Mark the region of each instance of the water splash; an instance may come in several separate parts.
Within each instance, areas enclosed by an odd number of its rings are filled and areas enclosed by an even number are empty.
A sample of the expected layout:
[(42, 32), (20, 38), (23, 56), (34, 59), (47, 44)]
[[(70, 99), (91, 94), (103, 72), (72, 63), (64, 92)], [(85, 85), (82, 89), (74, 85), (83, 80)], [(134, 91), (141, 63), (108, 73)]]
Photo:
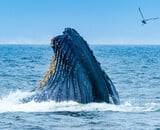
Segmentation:
[(9, 112), (48, 112), (67, 111), (71, 111), (75, 112), (82, 111), (106, 111), (125, 112), (144, 112), (159, 111), (160, 109), (160, 103), (149, 103), (136, 105), (129, 102), (125, 102), (120, 105), (116, 105), (104, 103), (96, 103), (84, 104), (80, 104), (76, 102), (72, 101), (68, 102), (63, 102), (59, 103), (52, 101), (38, 103), (33, 101), (26, 103), (21, 103), (20, 101), (21, 99), (31, 95), (34, 93), (28, 92), (24, 92), (17, 90), (19, 91), (13, 92), (12, 92), (8, 95), (0, 99), (0, 113)]

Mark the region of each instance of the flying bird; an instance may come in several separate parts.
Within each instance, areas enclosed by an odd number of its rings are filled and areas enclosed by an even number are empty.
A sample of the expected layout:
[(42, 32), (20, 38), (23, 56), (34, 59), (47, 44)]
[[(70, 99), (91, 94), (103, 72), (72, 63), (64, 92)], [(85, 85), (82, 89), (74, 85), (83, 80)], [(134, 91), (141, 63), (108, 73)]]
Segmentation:
[(140, 8), (139, 7), (139, 11), (142, 18), (142, 22), (141, 20), (142, 24), (142, 25), (147, 24), (147, 22), (151, 20), (155, 20), (160, 19), (158, 17), (145, 19), (142, 12)]

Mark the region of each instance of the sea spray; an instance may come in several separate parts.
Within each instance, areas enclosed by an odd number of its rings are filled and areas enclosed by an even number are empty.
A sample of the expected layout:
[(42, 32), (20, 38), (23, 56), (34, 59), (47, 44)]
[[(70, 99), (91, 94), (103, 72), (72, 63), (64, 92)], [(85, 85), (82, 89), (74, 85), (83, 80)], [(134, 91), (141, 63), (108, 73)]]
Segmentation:
[(48, 112), (67, 111), (77, 112), (82, 111), (106, 111), (125, 112), (145, 112), (156, 111), (160, 109), (160, 103), (155, 103), (137, 104), (132, 104), (131, 102), (127, 101), (123, 103), (120, 105), (116, 105), (104, 103), (94, 103), (84, 104), (80, 104), (76, 102), (71, 101), (67, 102), (59, 102), (59, 103), (52, 101), (42, 102), (40, 103), (32, 101), (27, 103), (22, 103), (21, 100), (23, 98), (29, 96), (33, 94), (33, 92), (23, 92), (19, 90), (15, 91), (17, 92), (10, 92), (10, 94), (5, 96), (1, 99), (0, 100), (0, 113), (7, 112)]

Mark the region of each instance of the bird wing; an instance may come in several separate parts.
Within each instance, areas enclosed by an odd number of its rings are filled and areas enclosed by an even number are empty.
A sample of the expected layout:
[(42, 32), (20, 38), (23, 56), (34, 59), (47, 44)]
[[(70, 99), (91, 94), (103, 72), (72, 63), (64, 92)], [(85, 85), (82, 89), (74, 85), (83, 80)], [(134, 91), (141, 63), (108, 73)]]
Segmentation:
[(145, 19), (145, 21), (154, 20), (160, 19), (158, 17), (157, 18), (153, 18)]
[(140, 8), (139, 9), (140, 14), (144, 21), (144, 17)]

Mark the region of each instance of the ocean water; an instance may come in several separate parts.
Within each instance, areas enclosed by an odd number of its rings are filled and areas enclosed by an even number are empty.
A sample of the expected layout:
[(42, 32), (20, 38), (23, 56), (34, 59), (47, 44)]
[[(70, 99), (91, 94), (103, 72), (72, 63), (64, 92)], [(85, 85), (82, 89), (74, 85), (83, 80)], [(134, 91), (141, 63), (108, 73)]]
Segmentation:
[(68, 102), (57, 103), (53, 101), (43, 102), (41, 103), (31, 102), (23, 104), (19, 100), (31, 94), (29, 91), (36, 87), (39, 82), (43, 77), (49, 66), (53, 52), (49, 45), (0, 45), (0, 130), (31, 130), (29, 129), (38, 130), (70, 130), (74, 129), (85, 130), (160, 130), (160, 46), (124, 46), (90, 45), (96, 57), (101, 64), (102, 67), (109, 76), (115, 85), (120, 97), (121, 104), (117, 106), (112, 104), (100, 103), (80, 104), (72, 101)]

